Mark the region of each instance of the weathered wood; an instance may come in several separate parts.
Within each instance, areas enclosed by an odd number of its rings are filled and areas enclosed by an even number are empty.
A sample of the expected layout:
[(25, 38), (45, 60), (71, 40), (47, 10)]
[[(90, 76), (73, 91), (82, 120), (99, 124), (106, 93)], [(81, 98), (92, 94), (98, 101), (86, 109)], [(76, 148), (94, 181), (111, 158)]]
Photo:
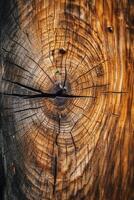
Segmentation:
[(133, 152), (134, 146), (134, 99), (133, 95), (134, 83), (134, 0), (92, 0), (39, 0), (14, 0), (6, 1), (2, 0), (1, 5), (1, 85), (0, 89), (1, 99), (1, 127), (4, 140), (4, 156), (6, 156), (7, 169), (6, 188), (6, 199), (13, 200), (39, 199), (64, 200), (83, 200), (134, 200), (134, 156)]

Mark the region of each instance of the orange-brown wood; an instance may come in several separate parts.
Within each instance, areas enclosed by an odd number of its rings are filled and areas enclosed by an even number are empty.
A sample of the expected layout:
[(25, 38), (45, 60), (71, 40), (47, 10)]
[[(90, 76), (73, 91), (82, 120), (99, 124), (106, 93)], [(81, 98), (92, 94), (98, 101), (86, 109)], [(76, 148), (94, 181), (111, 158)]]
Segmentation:
[[(134, 196), (133, 188), (134, 184), (134, 99), (133, 95), (134, 83), (134, 0), (77, 0), (73, 1), (65, 0), (30, 0), (10, 0), (7, 6), (5, 1), (2, 5), (1, 40), (1, 86), (2, 134), (5, 141), (1, 143), (4, 148), (6, 162), (5, 166), (7, 179), (7, 185), (5, 193), (5, 199), (14, 200), (20, 199), (61, 200), (133, 200)], [(14, 165), (14, 171), (10, 170)]]

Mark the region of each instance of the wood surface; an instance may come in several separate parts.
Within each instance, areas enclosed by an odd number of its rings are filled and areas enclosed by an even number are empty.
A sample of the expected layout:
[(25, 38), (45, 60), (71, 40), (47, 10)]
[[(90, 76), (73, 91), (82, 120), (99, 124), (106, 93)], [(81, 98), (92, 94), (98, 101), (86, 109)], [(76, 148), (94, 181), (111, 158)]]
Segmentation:
[(1, 16), (1, 21), (0, 26), (1, 32), (0, 41), (1, 45), (0, 90), (1, 101), (0, 105), (1, 111), (1, 140), (2, 154), (5, 171), (6, 181), (6, 185), (4, 195), (6, 200), (134, 200), (134, 78), (134, 0), (128, 0), (8, 0), (2, 0), (0, 4)]

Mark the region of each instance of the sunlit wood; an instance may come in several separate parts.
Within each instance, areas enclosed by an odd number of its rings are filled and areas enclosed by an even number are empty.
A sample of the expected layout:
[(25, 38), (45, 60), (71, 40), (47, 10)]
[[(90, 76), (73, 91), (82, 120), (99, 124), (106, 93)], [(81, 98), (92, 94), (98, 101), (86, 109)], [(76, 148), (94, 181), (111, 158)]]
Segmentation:
[(133, 57), (134, 51), (134, 1), (124, 0), (117, 1), (111, 0), (39, 0), (10, 0), (1, 2), (1, 63), (1, 85), (0, 89), (1, 97), (1, 143), (4, 162), (6, 180), (5, 199), (10, 200), (26, 199), (33, 200), (74, 200), (134, 200), (134, 155), (133, 151), (134, 147), (134, 103), (133, 99), (134, 75), (134, 61)]

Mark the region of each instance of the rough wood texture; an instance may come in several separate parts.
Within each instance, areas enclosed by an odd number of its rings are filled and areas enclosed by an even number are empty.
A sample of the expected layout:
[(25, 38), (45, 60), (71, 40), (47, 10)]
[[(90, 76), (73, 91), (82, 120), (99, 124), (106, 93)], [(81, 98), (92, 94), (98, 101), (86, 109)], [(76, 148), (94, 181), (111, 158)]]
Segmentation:
[(134, 198), (134, 121), (134, 100), (133, 96), (134, 78), (134, 0), (27, 0), (10, 0), (1, 2), (1, 86), (0, 90), (1, 94), (1, 119), (3, 140), (2, 145), (4, 149), (4, 162), (6, 174), (6, 190), (5, 199), (12, 200), (34, 200), (83, 200), (133, 200)]

